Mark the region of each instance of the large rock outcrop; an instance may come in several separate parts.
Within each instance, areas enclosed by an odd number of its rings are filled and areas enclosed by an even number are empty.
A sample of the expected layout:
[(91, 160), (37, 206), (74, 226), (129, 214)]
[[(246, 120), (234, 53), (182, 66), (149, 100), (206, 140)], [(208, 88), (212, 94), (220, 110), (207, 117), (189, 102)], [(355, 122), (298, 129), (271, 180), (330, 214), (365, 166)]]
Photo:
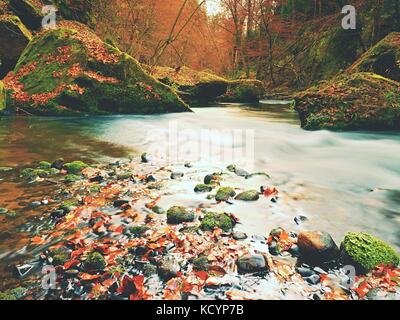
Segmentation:
[(10, 15), (1, 15), (0, 20), (0, 78), (3, 78), (8, 72), (14, 68), (21, 54), (28, 44), (32, 37), (30, 31), (22, 24), (20, 19), (16, 16)]
[(295, 109), (299, 112), (302, 127), (309, 130), (327, 129), (334, 130), (395, 130), (400, 129), (400, 83), (373, 73), (366, 73), (361, 72), (350, 74), (346, 73), (329, 81), (323, 82), (317, 86), (311, 88), (295, 95)]
[(400, 81), (400, 31), (391, 33), (371, 48), (354, 63), (349, 69), (350, 72), (372, 72), (393, 80)]
[(231, 81), (207, 71), (197, 71), (187, 67), (183, 67), (175, 69), (167, 67), (158, 67), (147, 67), (148, 71), (155, 77), (165, 84), (172, 86), (178, 89), (182, 97), (191, 104), (195, 104), (206, 103), (211, 101), (232, 102), (258, 102), (264, 95), (264, 90), (262, 82), (255, 80), (235, 80)]
[(70, 21), (58, 22), (59, 29), (44, 31), (35, 36), (21, 56), (14, 71), (9, 73), (4, 80), (8, 95), (7, 109), (24, 111), (24, 113), (48, 115), (69, 115), (85, 113), (94, 114), (128, 113), (137, 114), (190, 111), (188, 107), (171, 88), (161, 83), (146, 73), (135, 59), (112, 46), (101, 41), (89, 28), (82, 24)]

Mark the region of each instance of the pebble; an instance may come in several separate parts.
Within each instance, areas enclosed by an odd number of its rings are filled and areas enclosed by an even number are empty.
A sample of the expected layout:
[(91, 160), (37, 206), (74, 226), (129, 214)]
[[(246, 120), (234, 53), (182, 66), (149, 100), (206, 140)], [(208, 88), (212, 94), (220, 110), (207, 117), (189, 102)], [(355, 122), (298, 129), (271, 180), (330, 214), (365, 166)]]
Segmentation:
[(320, 276), (315, 274), (309, 277), (306, 277), (305, 280), (309, 283), (313, 285), (315, 285), (319, 283), (320, 281)]
[(54, 219), (60, 219), (64, 217), (67, 213), (63, 210), (56, 210), (51, 213), (51, 217)]
[(312, 270), (308, 268), (300, 267), (299, 267), (296, 269), (299, 274), (304, 278), (310, 277), (311, 276), (315, 274), (316, 273)]
[(300, 215), (299, 215), (295, 217), (294, 220), (297, 225), (300, 225), (304, 222), (308, 221), (308, 218), (304, 216)]
[(171, 179), (175, 180), (176, 179), (182, 178), (184, 175), (184, 173), (180, 172), (174, 172), (172, 173), (171, 174)]
[(146, 181), (147, 183), (156, 182), (157, 180), (153, 175), (149, 175), (146, 179)]
[(266, 262), (263, 255), (259, 254), (255, 254), (253, 255), (249, 254), (241, 257), (237, 260), (237, 264), (238, 270), (242, 273), (251, 273), (263, 271), (267, 271), (267, 267)]
[(243, 240), (248, 238), (246, 237), (248, 237), (246, 233), (242, 232), (234, 232), (232, 236), (234, 238), (232, 239), (239, 240)]

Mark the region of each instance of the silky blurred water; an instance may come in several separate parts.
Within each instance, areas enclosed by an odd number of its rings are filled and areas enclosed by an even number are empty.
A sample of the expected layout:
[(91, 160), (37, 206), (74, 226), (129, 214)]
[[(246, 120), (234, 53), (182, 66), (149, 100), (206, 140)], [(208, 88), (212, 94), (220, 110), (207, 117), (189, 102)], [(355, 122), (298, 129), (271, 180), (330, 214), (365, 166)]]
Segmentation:
[[(257, 105), (227, 105), (194, 109), (195, 113), (140, 116), (126, 116), (63, 118), (0, 118), (0, 166), (23, 166), (33, 161), (52, 160), (62, 156), (67, 160), (81, 159), (95, 161), (122, 157), (147, 151), (164, 160), (166, 164), (189, 161), (193, 162), (197, 168), (207, 171), (222, 169), (232, 163), (251, 172), (266, 171), (272, 176), (271, 181), (258, 176), (245, 182), (249, 188), (257, 188), (262, 184), (276, 186), (281, 192), (282, 204), (266, 206), (265, 202), (228, 206), (226, 210), (237, 211), (247, 232), (262, 234), (279, 225), (291, 230), (312, 229), (327, 230), (339, 242), (347, 231), (360, 230), (370, 232), (400, 248), (400, 133), (358, 132), (337, 133), (325, 131), (309, 132), (300, 128), (297, 116), (287, 105), (262, 103)], [(298, 227), (292, 219), (297, 215), (308, 216), (308, 221)]]

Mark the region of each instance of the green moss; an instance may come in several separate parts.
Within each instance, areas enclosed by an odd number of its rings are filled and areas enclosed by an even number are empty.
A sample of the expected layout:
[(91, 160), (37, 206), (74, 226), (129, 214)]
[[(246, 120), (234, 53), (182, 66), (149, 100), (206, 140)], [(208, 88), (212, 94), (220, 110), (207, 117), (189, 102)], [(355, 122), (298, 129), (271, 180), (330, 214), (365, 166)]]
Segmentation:
[(199, 184), (195, 186), (194, 191), (197, 193), (202, 193), (211, 192), (213, 188), (211, 185), (203, 184)]
[(363, 232), (357, 233), (350, 232), (346, 235), (341, 245), (341, 255), (344, 263), (354, 263), (358, 269), (364, 272), (368, 271), (381, 264), (392, 264), (396, 266), (398, 265), (400, 261), (399, 256), (393, 248), (383, 241), (369, 234)]
[(215, 197), (216, 201), (227, 201), (236, 195), (236, 193), (234, 189), (230, 187), (221, 187), (217, 192), (216, 196)]
[(194, 213), (193, 213), (189, 211), (184, 207), (179, 206), (175, 206), (170, 208), (167, 212), (167, 222), (170, 224), (179, 224), (185, 222), (190, 222), (194, 221), (195, 217)]
[(129, 232), (133, 235), (136, 236), (140, 236), (149, 230), (151, 229), (149, 227), (145, 225), (140, 225), (142, 226), (133, 226), (129, 228)]
[(20, 174), (21, 174), (22, 177), (29, 180), (34, 180), (39, 177), (42, 178), (43, 178), (56, 175), (59, 173), (59, 170), (53, 168), (43, 169), (35, 168), (37, 169), (31, 168), (25, 168), (27, 169), (23, 169)]
[(193, 262), (193, 267), (195, 271), (207, 271), (209, 268), (209, 262), (207, 257), (203, 256), (196, 258)]
[(80, 174), (82, 170), (88, 167), (89, 167), (89, 165), (81, 161), (73, 161), (75, 162), (68, 163), (64, 165), (64, 168), (68, 173), (73, 174)]
[(59, 209), (65, 211), (63, 212), (68, 213), (70, 212), (76, 207), (80, 204), (79, 203), (77, 200), (69, 200), (64, 202), (60, 205)]
[[(135, 113), (145, 114), (150, 113), (177, 112), (191, 111), (188, 107), (171, 88), (157, 81), (145, 72), (136, 60), (112, 46), (103, 42), (86, 26), (73, 22), (60, 22), (57, 29), (39, 33), (30, 43), (21, 56), (15, 69), (16, 74), (23, 68), (32, 68), (33, 72), (25, 72), (19, 80), (31, 100), (27, 102), (16, 101), (11, 94), (10, 103), (10, 108), (20, 107), (33, 114), (56, 115), (76, 115), (80, 113), (101, 114), (122, 113), (120, 114)], [(97, 57), (92, 46), (97, 46), (103, 50), (105, 58)], [(39, 94), (47, 94), (46, 99), (33, 99)]]
[(260, 198), (259, 193), (257, 190), (250, 190), (241, 193), (235, 197), (236, 200), (247, 201), (256, 201)]
[(89, 187), (89, 192), (92, 193), (97, 193), (101, 191), (101, 186), (99, 185), (93, 185)]
[(82, 177), (78, 175), (73, 174), (69, 174), (65, 176), (64, 181), (66, 183), (74, 183), (82, 179)]
[(17, 298), (12, 294), (8, 292), (0, 292), (0, 300), (17, 300)]
[(392, 32), (365, 53), (349, 68), (349, 72), (372, 72), (393, 80), (400, 81), (400, 32)]
[(94, 252), (94, 253), (89, 254), (84, 264), (85, 270), (90, 271), (103, 271), (107, 265), (105, 260), (103, 256), (99, 253), (98, 252)]
[(351, 74), (344, 74), (332, 80), (321, 83), (318, 87), (314, 87), (295, 95), (296, 103), (295, 109), (299, 112), (302, 127), (309, 130), (327, 129), (332, 130), (395, 130), (400, 128), (400, 105), (398, 102), (398, 96), (400, 96), (400, 89), (397, 82), (372, 73), (355, 73)]
[(228, 214), (223, 213), (207, 212), (204, 217), (201, 223), (201, 229), (205, 231), (212, 231), (216, 228), (219, 228), (227, 232), (231, 230), (234, 226), (234, 222), (232, 218), (227, 215)]
[(45, 161), (41, 161), (37, 167), (37, 169), (48, 170), (46, 169), (51, 169), (51, 163)]
[(68, 261), (70, 260), (71, 254), (72, 253), (68, 252), (65, 248), (59, 248), (61, 249), (57, 249), (51, 253), (51, 257), (53, 258), (53, 262), (52, 263), (57, 266), (62, 265), (63, 265)]
[(226, 102), (258, 102), (263, 96), (265, 92), (264, 86), (261, 81), (255, 80), (236, 80), (234, 81), (230, 81), (227, 90), (226, 94), (218, 100)]

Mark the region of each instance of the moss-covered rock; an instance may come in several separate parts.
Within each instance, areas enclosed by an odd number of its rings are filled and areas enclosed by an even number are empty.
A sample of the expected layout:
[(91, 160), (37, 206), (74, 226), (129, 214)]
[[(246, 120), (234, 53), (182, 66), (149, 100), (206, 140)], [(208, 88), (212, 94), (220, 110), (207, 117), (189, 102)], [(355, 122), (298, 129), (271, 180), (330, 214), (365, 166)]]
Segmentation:
[(89, 167), (89, 165), (81, 161), (74, 161), (70, 163), (66, 163), (64, 166), (64, 168), (68, 173), (73, 174), (80, 174), (82, 170), (88, 167)]
[(252, 102), (257, 102), (262, 99), (265, 93), (265, 90), (262, 82), (257, 80), (243, 79), (245, 80), (240, 80), (230, 81), (226, 92), (224, 95), (218, 98), (218, 101), (225, 102), (235, 102), (239, 103)]
[(162, 82), (178, 89), (182, 97), (191, 104), (195, 104), (204, 103), (216, 100), (227, 102), (254, 102), (259, 100), (264, 94), (264, 88), (261, 81), (254, 80), (234, 80), (232, 81), (216, 75), (208, 71), (197, 71), (185, 66), (177, 69), (165, 67), (147, 67), (151, 74)]
[(52, 263), (56, 266), (60, 265), (64, 265), (67, 261), (69, 261), (71, 256), (71, 252), (66, 248), (65, 247), (61, 247), (61, 248), (54, 250), (51, 254), (52, 259), (53, 259)]
[(105, 268), (107, 264), (103, 256), (98, 252), (94, 252), (90, 254), (89, 254), (86, 259), (84, 263), (84, 267), (86, 271), (90, 272), (103, 271)]
[(255, 201), (259, 200), (260, 196), (259, 192), (256, 190), (248, 190), (250, 191), (246, 191), (239, 194), (235, 197), (236, 200), (247, 201)]
[(230, 187), (221, 187), (217, 192), (216, 196), (215, 197), (216, 201), (227, 201), (232, 198), (236, 195), (236, 193), (234, 189)]
[(382, 40), (372, 47), (355, 62), (349, 69), (350, 72), (371, 72), (396, 81), (400, 81), (400, 32), (392, 32)]
[(19, 58), (23, 51), (27, 46), (29, 42), (32, 38), (32, 35), (29, 30), (25, 27), (21, 21), (17, 16), (9, 15), (1, 15), (0, 20), (0, 78), (3, 78), (8, 72), (14, 68)]
[(52, 115), (103, 114), (119, 113), (124, 114), (132, 113), (140, 114), (190, 111), (187, 106), (172, 89), (156, 80), (145, 72), (136, 60), (112, 46), (103, 42), (86, 26), (76, 22), (66, 21), (60, 21), (58, 29), (44, 31), (35, 36), (21, 56), (15, 69), (4, 79), (5, 87), (9, 91), (8, 108), (22, 110), (31, 114)]
[(350, 232), (345, 237), (341, 245), (341, 258), (343, 263), (355, 266), (358, 271), (362, 273), (366, 272), (381, 264), (392, 264), (395, 266), (399, 265), (400, 259), (398, 253), (385, 242), (367, 233), (361, 232), (360, 233)]
[(82, 179), (82, 176), (73, 174), (67, 174), (64, 179), (64, 182), (70, 184), (70, 183), (74, 183)]
[(327, 129), (334, 130), (391, 130), (400, 128), (400, 83), (372, 73), (361, 73), (345, 74), (330, 81), (321, 83), (320, 85), (299, 93), (295, 97), (295, 108), (298, 112), (300, 117), (302, 127), (309, 130)]
[(41, 10), (43, 6), (42, 1), (38, 0), (33, 1), (29, 0), (10, 0), (9, 5), (10, 9), (17, 15), (28, 28), (32, 29), (37, 30), (41, 27), (41, 23), (44, 15)]
[(194, 191), (197, 193), (204, 193), (211, 192), (213, 188), (211, 185), (205, 184), (199, 184), (195, 186)]
[(140, 236), (149, 230), (151, 229), (147, 226), (145, 225), (141, 225), (139, 226), (133, 226), (129, 228), (129, 232), (134, 236)]
[(231, 230), (234, 227), (235, 223), (231, 217), (224, 213), (207, 212), (201, 222), (201, 229), (204, 231), (212, 231), (216, 228), (219, 228), (227, 232)]
[(3, 82), (1, 80), (0, 82), (0, 114), (6, 107), (6, 93)]
[(195, 218), (195, 217), (194, 213), (189, 211), (184, 207), (179, 206), (175, 206), (170, 208), (167, 212), (167, 222), (170, 224), (179, 224), (185, 222), (193, 222)]
[(0, 292), (0, 300), (6, 301), (9, 300), (7, 301), (13, 300), (17, 300), (17, 298), (12, 294), (8, 291), (6, 292)]
[(39, 177), (40, 178), (44, 178), (56, 175), (60, 172), (58, 170), (54, 168), (43, 169), (39, 168), (26, 168), (22, 170), (21, 169), (20, 176), (24, 178), (30, 180), (34, 180)]
[(51, 169), (52, 166), (51, 163), (50, 163), (46, 161), (42, 161), (38, 164), (37, 168), (39, 169), (48, 170), (46, 169)]
[(201, 256), (197, 258), (193, 261), (193, 269), (196, 271), (206, 271), (209, 269), (210, 265), (208, 258), (205, 256)]

